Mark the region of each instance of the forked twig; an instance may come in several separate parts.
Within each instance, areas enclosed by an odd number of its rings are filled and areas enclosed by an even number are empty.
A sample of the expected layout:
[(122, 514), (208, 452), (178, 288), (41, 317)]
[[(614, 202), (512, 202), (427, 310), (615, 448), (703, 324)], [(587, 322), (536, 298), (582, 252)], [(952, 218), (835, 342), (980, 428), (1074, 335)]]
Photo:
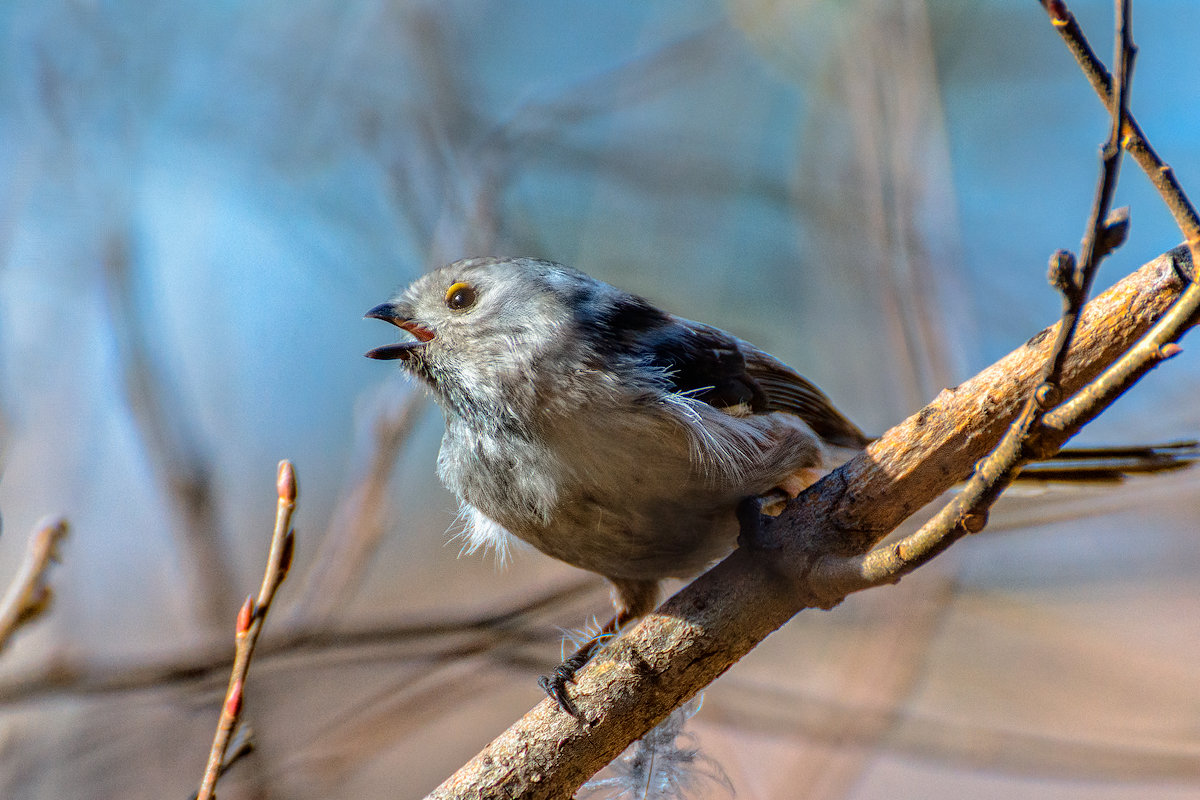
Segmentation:
[[(195, 800), (213, 800), (216, 782), (231, 762), (226, 757), (242, 716), (245, 682), (255, 647), (276, 592), (286, 577), (294, 555), (294, 533), (290, 526), (297, 496), (297, 486), (293, 466), (285, 459), (279, 463), (277, 482), (278, 498), (275, 525), (266, 567), (258, 597), (248, 596), (237, 617), (235, 658), (219, 721), (200, 788)], [(244, 754), (246, 747), (235, 748), (234, 758)]]
[[(1200, 216), (1182, 188), (1170, 167), (1158, 156), (1133, 116), (1127, 114), (1121, 144), (1142, 168), (1158, 191), (1183, 233), (1195, 263), (1200, 260)], [(1111, 107), (1113, 78), (1096, 54), (1064, 0), (1040, 0), (1050, 17), (1052, 23), (1098, 96), (1107, 107)]]

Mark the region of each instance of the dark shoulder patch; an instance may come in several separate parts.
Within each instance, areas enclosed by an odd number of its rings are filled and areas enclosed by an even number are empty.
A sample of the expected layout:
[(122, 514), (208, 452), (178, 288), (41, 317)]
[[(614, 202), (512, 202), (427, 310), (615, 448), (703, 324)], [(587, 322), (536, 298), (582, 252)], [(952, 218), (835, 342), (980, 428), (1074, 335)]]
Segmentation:
[(596, 350), (602, 357), (625, 354), (636, 357), (642, 354), (638, 351), (646, 346), (647, 334), (659, 328), (665, 328), (671, 324), (671, 317), (642, 298), (626, 293), (614, 298), (587, 287), (587, 296), (580, 295), (576, 300), (577, 317), (582, 333), (591, 337)]
[(765, 410), (766, 399), (755, 383), (746, 375), (746, 364), (737, 340), (717, 329), (676, 319), (668, 335), (659, 338), (649, 354), (651, 363), (663, 369), (671, 383), (673, 391), (686, 394), (721, 409), (745, 405), (753, 412)]
[(670, 320), (667, 314), (640, 297), (633, 295), (627, 295), (610, 305), (605, 315), (605, 322), (610, 328), (627, 334), (644, 332), (667, 324)]

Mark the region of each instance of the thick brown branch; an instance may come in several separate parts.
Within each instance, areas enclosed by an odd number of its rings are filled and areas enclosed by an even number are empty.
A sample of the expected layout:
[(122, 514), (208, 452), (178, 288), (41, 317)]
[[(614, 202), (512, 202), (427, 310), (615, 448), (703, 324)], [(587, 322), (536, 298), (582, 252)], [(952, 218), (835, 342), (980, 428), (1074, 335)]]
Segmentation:
[[(841, 598), (817, 591), (807, 578), (815, 562), (826, 555), (862, 555), (904, 519), (964, 477), (1007, 428), (1038, 381), (1056, 331), (1051, 327), (966, 383), (943, 391), (931, 404), (882, 436), (863, 453), (810, 489), (780, 517), (768, 522), (756, 549), (741, 549), (695, 581), (603, 652), (577, 678), (572, 697), (594, 725), (585, 727), (544, 700), (429, 796), (436, 798), (505, 797), (549, 798), (566, 796), (679, 704), (718, 676), (802, 608), (835, 604)], [(1164, 315), (1195, 275), (1187, 250), (1179, 248), (1151, 262), (1087, 305), (1079, 320), (1075, 342), (1062, 368), (1063, 391), (1074, 393), (1116, 359)]]

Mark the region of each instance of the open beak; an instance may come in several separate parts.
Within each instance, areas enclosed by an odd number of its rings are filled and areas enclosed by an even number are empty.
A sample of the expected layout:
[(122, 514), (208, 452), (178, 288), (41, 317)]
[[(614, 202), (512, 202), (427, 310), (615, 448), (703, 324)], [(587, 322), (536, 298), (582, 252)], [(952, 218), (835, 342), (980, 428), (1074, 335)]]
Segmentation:
[(417, 350), (434, 338), (434, 332), (412, 321), (403, 305), (394, 301), (381, 304), (369, 310), (363, 317), (378, 319), (388, 322), (412, 334), (416, 339), (409, 341), (401, 342), (376, 348), (366, 353), (366, 357), (381, 360), (407, 359)]

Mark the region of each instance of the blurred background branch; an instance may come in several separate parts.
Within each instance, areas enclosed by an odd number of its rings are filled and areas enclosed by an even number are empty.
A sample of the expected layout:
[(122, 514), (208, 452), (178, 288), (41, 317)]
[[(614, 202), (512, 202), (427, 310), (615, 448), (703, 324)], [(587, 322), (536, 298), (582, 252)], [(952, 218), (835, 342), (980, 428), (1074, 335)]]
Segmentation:
[(224, 543), (213, 496), (211, 461), (205, 454), (168, 372), (155, 364), (152, 356), (150, 322), (142, 309), (144, 305), (136, 296), (129, 240), (117, 232), (108, 240), (104, 265), (113, 328), (128, 407), (142, 439), (145, 456), (175, 510), (173, 515), (185, 592), (204, 626), (215, 629), (228, 617), (234, 595), (230, 557)]
[(377, 409), (370, 422), (370, 450), (364, 472), (333, 510), (328, 530), (320, 540), (300, 596), (292, 603), (290, 625), (317, 631), (327, 624), (339, 605), (352, 596), (389, 526), (389, 520), (397, 517), (397, 511), (388, 501), (387, 493), (394, 469), (424, 407), (424, 395), (412, 390), (398, 391), (396, 386), (387, 383), (376, 401)]

